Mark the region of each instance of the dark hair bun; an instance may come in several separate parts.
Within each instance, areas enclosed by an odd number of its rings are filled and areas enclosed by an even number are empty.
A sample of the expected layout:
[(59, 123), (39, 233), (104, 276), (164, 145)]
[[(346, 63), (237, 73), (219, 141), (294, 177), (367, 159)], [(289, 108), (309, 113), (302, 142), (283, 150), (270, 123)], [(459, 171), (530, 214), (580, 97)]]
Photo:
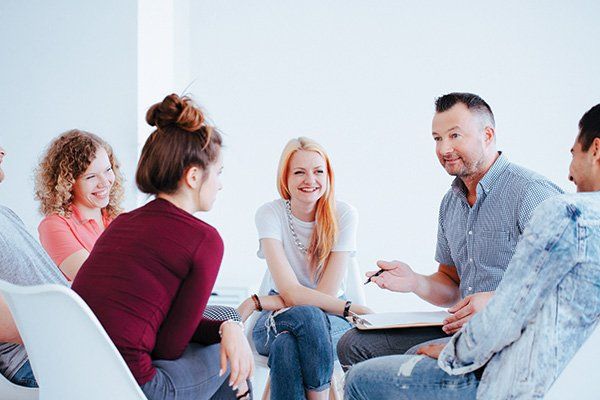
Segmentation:
[(185, 96), (181, 97), (176, 94), (172, 94), (165, 97), (163, 101), (155, 104), (151, 106), (146, 115), (146, 120), (149, 125), (162, 129), (170, 126), (174, 127), (178, 127), (184, 130), (192, 132), (198, 130), (203, 126), (205, 119), (202, 112), (189, 97)]

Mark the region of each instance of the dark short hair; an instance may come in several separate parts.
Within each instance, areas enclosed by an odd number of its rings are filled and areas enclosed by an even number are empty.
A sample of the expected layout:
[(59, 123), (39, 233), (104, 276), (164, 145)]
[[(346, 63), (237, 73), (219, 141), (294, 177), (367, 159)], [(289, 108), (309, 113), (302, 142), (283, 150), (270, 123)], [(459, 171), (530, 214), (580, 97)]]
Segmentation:
[(181, 97), (175, 94), (171, 94), (162, 101), (153, 105), (148, 111), (146, 117), (147, 123), (157, 128), (148, 138), (142, 150), (136, 173), (136, 183), (140, 191), (148, 194), (173, 193), (178, 189), (179, 181), (187, 170), (192, 166), (196, 166), (205, 171), (218, 157), (222, 143), (221, 135), (215, 128), (207, 124), (201, 110), (186, 96)]
[(470, 111), (486, 115), (490, 120), (492, 126), (495, 126), (495, 121), (493, 113), (488, 103), (483, 100), (480, 96), (470, 93), (455, 92), (447, 94), (438, 97), (435, 101), (435, 108), (437, 113), (445, 112), (458, 103), (464, 104)]
[(588, 151), (592, 144), (595, 138), (600, 138), (600, 104), (593, 107), (585, 113), (582, 117), (579, 122), (579, 131), (578, 140), (581, 144), (583, 151)]

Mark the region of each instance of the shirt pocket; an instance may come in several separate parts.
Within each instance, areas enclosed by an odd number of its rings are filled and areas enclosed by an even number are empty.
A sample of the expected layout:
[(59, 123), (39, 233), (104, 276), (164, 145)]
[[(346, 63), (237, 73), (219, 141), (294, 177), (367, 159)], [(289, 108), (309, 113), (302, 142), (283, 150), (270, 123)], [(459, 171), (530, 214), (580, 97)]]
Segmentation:
[(483, 266), (495, 268), (506, 269), (507, 266), (515, 251), (516, 244), (516, 240), (510, 232), (499, 230), (483, 230), (476, 233), (475, 247), (474, 251), (477, 259)]

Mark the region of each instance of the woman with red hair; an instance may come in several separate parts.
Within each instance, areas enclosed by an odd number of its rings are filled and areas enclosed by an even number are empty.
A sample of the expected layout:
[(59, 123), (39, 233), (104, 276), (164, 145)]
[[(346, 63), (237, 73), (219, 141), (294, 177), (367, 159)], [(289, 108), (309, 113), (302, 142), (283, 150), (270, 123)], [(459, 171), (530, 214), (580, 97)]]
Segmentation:
[(356, 250), (357, 212), (353, 207), (334, 198), (334, 175), (329, 158), (322, 146), (310, 139), (301, 137), (290, 141), (283, 150), (278, 171), (278, 188), (281, 198), (265, 204), (257, 210), (256, 221), (260, 243), (258, 257), (266, 259), (268, 267), (269, 294), (278, 294), (288, 308), (273, 312), (256, 297), (256, 308), (264, 309), (253, 330), (253, 339), (258, 352), (269, 357), (271, 372), (271, 397), (275, 399), (295, 399), (307, 397), (311, 399), (328, 398), (337, 341), (351, 325), (343, 318), (351, 312), (360, 314), (370, 312), (368, 308), (345, 300), (344, 292), (347, 267)]

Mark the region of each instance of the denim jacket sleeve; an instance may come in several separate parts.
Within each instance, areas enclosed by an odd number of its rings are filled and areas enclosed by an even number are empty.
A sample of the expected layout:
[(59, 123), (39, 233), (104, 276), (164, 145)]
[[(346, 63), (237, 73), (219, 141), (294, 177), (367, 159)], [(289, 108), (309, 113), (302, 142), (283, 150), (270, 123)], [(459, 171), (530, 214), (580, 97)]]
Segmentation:
[(565, 200), (564, 196), (557, 196), (547, 200), (537, 208), (517, 247), (516, 251), (494, 296), (485, 309), (473, 317), (451, 340), (441, 353), (438, 362), (439, 366), (448, 373), (456, 375), (473, 371), (485, 365), (493, 355), (518, 339), (527, 323), (532, 319), (544, 303), (544, 293), (557, 285), (573, 266), (575, 260), (579, 259), (577, 240), (577, 220), (580, 215), (579, 209), (573, 204)]

